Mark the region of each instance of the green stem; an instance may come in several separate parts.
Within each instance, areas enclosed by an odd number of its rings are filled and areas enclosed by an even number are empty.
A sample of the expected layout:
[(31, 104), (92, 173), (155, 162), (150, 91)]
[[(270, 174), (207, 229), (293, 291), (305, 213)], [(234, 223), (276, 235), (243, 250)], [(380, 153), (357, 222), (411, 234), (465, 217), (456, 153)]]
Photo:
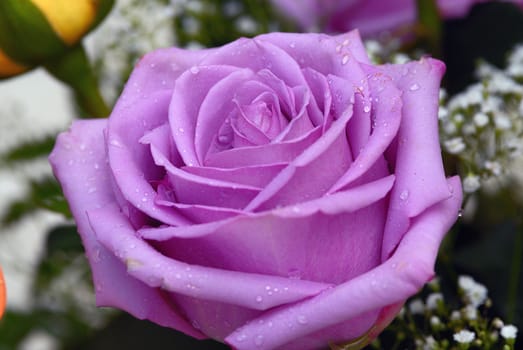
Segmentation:
[(104, 118), (109, 115), (110, 110), (103, 99), (99, 90), (97, 79), (92, 69), (83, 46), (79, 44), (62, 56), (45, 65), (45, 68), (55, 77), (65, 83), (72, 88), (79, 103), (81, 108), (85, 110), (89, 117)]

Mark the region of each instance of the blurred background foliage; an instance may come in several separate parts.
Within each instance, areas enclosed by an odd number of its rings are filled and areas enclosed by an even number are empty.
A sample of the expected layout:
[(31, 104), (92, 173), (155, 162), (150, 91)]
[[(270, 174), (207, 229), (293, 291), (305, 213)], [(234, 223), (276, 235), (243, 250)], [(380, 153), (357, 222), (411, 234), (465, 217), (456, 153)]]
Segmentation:
[[(198, 341), (171, 330), (132, 317), (115, 310), (95, 309), (92, 283), (80, 239), (70, 220), (44, 232), (46, 244), (31, 285), (33, 308), (22, 311), (9, 308), (0, 323), (0, 350), (20, 349), (29, 337), (51, 337), (56, 349), (79, 350), (124, 348), (128, 350), (149, 348), (204, 349), (224, 349), (228, 347), (212, 341)], [(119, 21), (111, 30), (113, 34), (95, 42), (96, 54), (91, 59), (92, 68), (104, 97), (112, 105), (122, 88), (134, 64), (141, 55), (157, 46), (157, 35), (165, 35), (173, 45), (189, 48), (212, 47), (222, 45), (242, 36), (251, 36), (270, 31), (292, 31), (298, 29), (272, 10), (268, 1), (254, 0), (147, 1), (129, 0), (109, 14), (105, 22)], [(523, 177), (521, 173), (485, 186), (467, 198), (463, 215), (443, 244), (437, 268), (443, 290), (450, 296), (448, 303), (456, 302), (456, 276), (467, 273), (487, 286), (492, 302), (488, 315), (497, 315), (523, 329), (523, 198), (517, 176)], [(506, 3), (483, 3), (474, 7), (466, 18), (444, 21), (429, 27), (442, 31), (436, 34), (437, 40), (427, 41), (427, 36), (396, 49), (415, 56), (420, 46), (447, 62), (447, 71), (444, 84), (451, 97), (479, 79), (474, 74), (479, 58), (503, 68), (508, 53), (515, 45), (523, 43), (523, 13), (513, 5)], [(29, 190), (24, 197), (10, 203), (0, 219), (3, 233), (40, 210), (50, 210), (71, 217), (57, 183), (51, 175), (29, 180)], [(0, 167), (10, 169), (29, 165), (46, 157), (52, 148), (56, 132), (31, 139), (21, 139), (17, 145), (0, 156)], [(397, 327), (383, 335), (381, 346), (386, 350), (391, 342), (402, 349), (412, 346), (398, 338)], [(448, 173), (455, 173), (459, 168), (455, 155), (446, 153), (445, 157)], [(79, 102), (78, 117), (90, 117)], [(429, 14), (427, 21), (433, 21)]]

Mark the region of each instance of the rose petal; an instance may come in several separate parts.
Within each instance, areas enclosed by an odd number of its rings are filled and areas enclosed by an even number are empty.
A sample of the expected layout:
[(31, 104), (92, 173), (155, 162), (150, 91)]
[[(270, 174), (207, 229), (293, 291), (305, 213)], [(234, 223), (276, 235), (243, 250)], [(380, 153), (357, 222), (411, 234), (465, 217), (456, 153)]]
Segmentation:
[(289, 86), (296, 86), (305, 85), (305, 80), (302, 75), (300, 67), (287, 50), (274, 45), (270, 40), (265, 40), (267, 36), (258, 36), (256, 39), (250, 39), (242, 38), (219, 48), (211, 55), (207, 56), (202, 62), (203, 65), (221, 65), (225, 64), (239, 67), (257, 72), (267, 70), (271, 72)]
[[(136, 236), (136, 232), (129, 224), (127, 218), (122, 215), (118, 207), (113, 205), (109, 205), (103, 208), (87, 211), (89, 221), (99, 241), (127, 265), (128, 274), (154, 288), (161, 288), (165, 290), (200, 299), (212, 300), (253, 309), (262, 310), (286, 303), (291, 303), (316, 294), (330, 286), (329, 284), (264, 275), (230, 271), (188, 264), (165, 256), (159, 253), (148, 244)], [(267, 284), (283, 291), (261, 301), (256, 300), (256, 296), (265, 294)]]
[(111, 174), (105, 159), (106, 155), (104, 144), (104, 131), (107, 126), (107, 120), (92, 120), (90, 121), (78, 121), (73, 124), (68, 132), (62, 133), (57, 139), (56, 145), (49, 157), (55, 175), (59, 180), (77, 224), (92, 270), (98, 306), (113, 306), (124, 310), (140, 319), (145, 318), (164, 326), (175, 328), (191, 336), (201, 339), (205, 337), (202, 333), (196, 330), (177, 314), (157, 290), (150, 289), (148, 286), (126, 274), (124, 265), (114, 258), (111, 252), (98, 242), (87, 218), (86, 211), (104, 206), (115, 201), (112, 192)]
[(389, 219), (385, 230), (383, 259), (387, 258), (408, 228), (408, 219), (417, 215), (436, 203), (452, 195), (446, 180), (440, 153), (438, 130), (439, 84), (445, 68), (442, 62), (432, 59), (422, 59), (421, 61), (400, 65), (383, 66), (384, 72), (393, 77), (396, 84), (403, 92), (402, 98), (403, 104), (402, 119), (397, 138), (398, 142), (395, 158), (395, 170), (398, 180), (392, 193), (389, 211)]
[[(164, 254), (188, 263), (218, 268), (226, 270), (276, 275), (333, 283), (339, 283), (358, 275), (379, 264), (382, 235), (386, 217), (385, 214), (386, 196), (393, 184), (393, 176), (376, 182), (318, 199), (313, 201), (258, 214), (244, 215), (218, 222), (187, 227), (144, 228), (137, 233), (147, 239), (162, 240), (161, 244), (154, 244)], [(266, 291), (269, 296), (280, 291), (276, 288)], [(222, 259), (225, 254), (229, 259)]]
[(167, 177), (172, 187), (174, 195), (179, 203), (204, 205), (230, 208), (237, 209), (242, 209), (260, 192), (260, 188), (227, 181), (217, 180), (212, 180), (207, 178), (192, 174), (172, 165), (169, 160), (151, 144), (151, 152), (156, 164), (165, 168), (167, 172)]
[[(167, 116), (167, 109), (171, 94), (167, 91), (163, 91), (142, 99), (130, 108), (115, 108), (109, 120), (107, 136), (108, 140), (108, 153), (110, 166), (120, 191), (127, 201), (151, 217), (168, 224), (182, 224), (185, 220), (174, 212), (160, 206), (156, 206), (153, 201), (147, 199), (155, 197), (156, 193), (150, 182), (159, 181), (163, 176), (163, 170), (155, 165), (147, 145), (141, 144), (139, 141), (147, 130), (151, 130), (165, 123)], [(144, 120), (147, 125), (144, 127)]]
[(331, 127), (312, 145), (290, 162), (289, 166), (283, 170), (245, 207), (245, 211), (265, 210), (279, 206), (283, 206), (309, 200), (323, 195), (342, 174), (347, 170), (351, 161), (350, 150), (348, 146), (345, 131), (347, 123), (352, 115), (352, 105), (349, 104), (341, 117), (333, 123)]
[(374, 103), (366, 109), (360, 111), (368, 121), (373, 120), (373, 124), (372, 133), (369, 135), (364, 147), (359, 150), (359, 154), (355, 159), (348, 171), (342, 176), (338, 180), (334, 186), (328, 192), (333, 193), (348, 185), (353, 181), (361, 178), (363, 174), (369, 170), (383, 155), (385, 151), (397, 134), (402, 118), (401, 113), (402, 109), (401, 91), (394, 86), (391, 78), (385, 75), (373, 75), (369, 80)]
[[(433, 276), (433, 268), (439, 245), (444, 235), (456, 219), (461, 201), (460, 183), (458, 178), (452, 178), (448, 183), (457, 189), (452, 197), (431, 207), (417, 217), (390, 259), (372, 270), (322, 293), (317, 296), (290, 306), (265, 313), (234, 332), (226, 338), (226, 342), (236, 349), (243, 350), (251, 349), (253, 341), (261, 336), (265, 340), (260, 349), (286, 349), (285, 344), (314, 332), (345, 322), (351, 325), (354, 317), (373, 310), (403, 301), (414, 293)], [(334, 339), (321, 339), (323, 343)], [(339, 338), (343, 339), (344, 335), (340, 333)], [(307, 320), (306, 324), (298, 320)], [(291, 328), (288, 324), (297, 325)]]
[(198, 167), (185, 167), (181, 168), (186, 172), (200, 176), (205, 178), (232, 182), (233, 181), (240, 184), (252, 186), (258, 188), (264, 188), (281, 170), (285, 168), (286, 164), (279, 163), (281, 164), (274, 164), (254, 166), (249, 166), (237, 168), (230, 168)]
[[(325, 75), (331, 74), (349, 79), (353, 76), (355, 76), (354, 80), (358, 80), (359, 72), (361, 69), (357, 67), (361, 63), (370, 63), (358, 31), (357, 30), (336, 36), (330, 36), (323, 34), (316, 34), (308, 33), (305, 37), (303, 34), (289, 33), (274, 33), (264, 34), (257, 37), (265, 42), (269, 42), (287, 51), (290, 56), (304, 68), (311, 68)], [(280, 76), (276, 71), (275, 75)]]
[(177, 148), (183, 160), (186, 165), (200, 165), (194, 143), (194, 140), (198, 114), (202, 102), (205, 98), (210, 88), (220, 81), (234, 72), (238, 69), (236, 67), (223, 65), (219, 66), (205, 66), (193, 67), (181, 75), (177, 80), (173, 91), (169, 109), (169, 122), (171, 126), (174, 140)]
[[(224, 124), (227, 118), (235, 107), (234, 98), (238, 91), (238, 86), (254, 78), (254, 73), (248, 69), (237, 69), (236, 71), (216, 82), (209, 89), (207, 94), (201, 102), (197, 118), (194, 136), (194, 145), (199, 164), (205, 164), (205, 158), (208, 153), (212, 143), (219, 142), (218, 137), (218, 133), (222, 124)], [(229, 137), (229, 143), (232, 143), (232, 137)]]
[(210, 167), (231, 168), (238, 168), (248, 166), (267, 165), (287, 163), (294, 159), (318, 139), (322, 132), (321, 128), (317, 127), (301, 137), (301, 138), (290, 141), (278, 143), (273, 143), (265, 145), (230, 149), (219, 153), (212, 154), (207, 157), (205, 165)]

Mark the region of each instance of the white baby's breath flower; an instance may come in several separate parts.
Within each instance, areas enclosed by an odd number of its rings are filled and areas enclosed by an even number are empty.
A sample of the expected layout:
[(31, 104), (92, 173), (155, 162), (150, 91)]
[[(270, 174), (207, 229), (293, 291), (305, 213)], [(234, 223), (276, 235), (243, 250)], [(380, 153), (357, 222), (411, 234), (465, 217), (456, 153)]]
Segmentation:
[(489, 117), (487, 114), (480, 112), (481, 113), (476, 113), (473, 118), (474, 122), (474, 123), (476, 126), (481, 128), (485, 126), (489, 123)]
[(458, 285), (463, 292), (467, 303), (474, 308), (474, 309), (483, 304), (487, 301), (488, 292), (487, 288), (483, 285), (475, 281), (472, 277), (468, 276), (459, 276), (458, 281)]
[(492, 324), (495, 328), (501, 329), (504, 325), (504, 322), (499, 318), (497, 317), (493, 319)]
[(437, 343), (434, 337), (432, 336), (428, 336), (424, 339), (423, 350), (433, 350), (437, 349)]
[(475, 333), (467, 330), (461, 330), (453, 335), (453, 339), (457, 342), (463, 344), (467, 344), (472, 342), (475, 338)]
[(493, 175), (497, 176), (501, 175), (502, 171), (502, 168), (499, 162), (493, 161), (486, 161), (484, 166), (486, 167), (484, 168), (492, 172)]
[(466, 305), (462, 310), (464, 318), (468, 320), (476, 320), (478, 317), (478, 312), (476, 308), (472, 305)]
[(439, 317), (432, 315), (434, 316), (431, 316), (430, 320), (430, 324), (433, 326), (437, 326), (441, 325), (441, 321)]
[(472, 193), (477, 191), (481, 186), (480, 180), (479, 176), (472, 174), (468, 174), (463, 180), (463, 189), (465, 193)]
[(439, 302), (442, 302), (443, 300), (443, 294), (441, 293), (432, 293), (427, 297), (426, 302), (426, 306), (428, 310), (433, 310), (437, 309)]
[(518, 329), (513, 325), (506, 325), (502, 327), (500, 332), (502, 337), (505, 339), (515, 339), (517, 335)]
[(445, 141), (444, 144), (445, 148), (449, 153), (454, 154), (458, 154), (465, 150), (466, 146), (461, 137), (456, 137)]
[(422, 300), (418, 298), (416, 298), (411, 301), (409, 305), (409, 310), (411, 314), (423, 314), (425, 310), (425, 306)]
[(460, 320), (461, 318), (461, 313), (459, 311), (455, 310), (451, 312), (450, 319), (454, 321)]

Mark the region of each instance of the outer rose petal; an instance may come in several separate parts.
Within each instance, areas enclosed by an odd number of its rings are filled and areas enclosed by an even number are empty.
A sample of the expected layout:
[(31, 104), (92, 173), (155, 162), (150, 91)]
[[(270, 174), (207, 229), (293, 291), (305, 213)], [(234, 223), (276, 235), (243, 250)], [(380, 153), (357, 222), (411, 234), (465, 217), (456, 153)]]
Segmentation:
[[(266, 313), (236, 331), (226, 338), (227, 343), (240, 350), (253, 348), (253, 344), (262, 337), (264, 341), (260, 349), (295, 349), (285, 344), (317, 331), (317, 343), (312, 342), (303, 350), (319, 348), (328, 341), (344, 341), (344, 333), (339, 334), (337, 339), (321, 339), (321, 330), (347, 322), (351, 326), (358, 327), (352, 319), (364, 313), (398, 303), (402, 302), (414, 293), (433, 277), (433, 267), (441, 240), (456, 219), (461, 202), (460, 182), (458, 178), (451, 178), (448, 183), (456, 189), (452, 197), (431, 207), (417, 217), (390, 259), (366, 273), (310, 299)], [(288, 323), (295, 326), (289, 328)]]
[(152, 289), (140, 281), (127, 274), (125, 266), (109, 251), (99, 243), (88, 221), (86, 211), (102, 207), (115, 201), (113, 194), (110, 172), (106, 162), (106, 153), (104, 147), (104, 131), (107, 125), (107, 120), (77, 121), (71, 127), (70, 131), (59, 136), (55, 147), (49, 158), (55, 175), (59, 180), (77, 224), (92, 270), (96, 291), (97, 305), (102, 306), (112, 306), (125, 310), (136, 317), (141, 319), (145, 318), (164, 326), (175, 328), (187, 334), (200, 339), (206, 337), (179, 316), (158, 290)]
[(396, 185), (392, 193), (389, 209), (389, 218), (385, 231), (382, 255), (382, 261), (387, 258), (408, 228), (409, 219), (417, 215), (436, 203), (452, 195), (445, 177), (439, 144), (438, 132), (439, 84), (445, 68), (442, 62), (430, 58), (404, 65), (396, 65), (382, 66), (383, 71), (392, 77), (398, 87), (403, 93), (402, 121), (397, 136), (397, 149), (389, 156), (394, 159), (394, 172), (398, 177)]

